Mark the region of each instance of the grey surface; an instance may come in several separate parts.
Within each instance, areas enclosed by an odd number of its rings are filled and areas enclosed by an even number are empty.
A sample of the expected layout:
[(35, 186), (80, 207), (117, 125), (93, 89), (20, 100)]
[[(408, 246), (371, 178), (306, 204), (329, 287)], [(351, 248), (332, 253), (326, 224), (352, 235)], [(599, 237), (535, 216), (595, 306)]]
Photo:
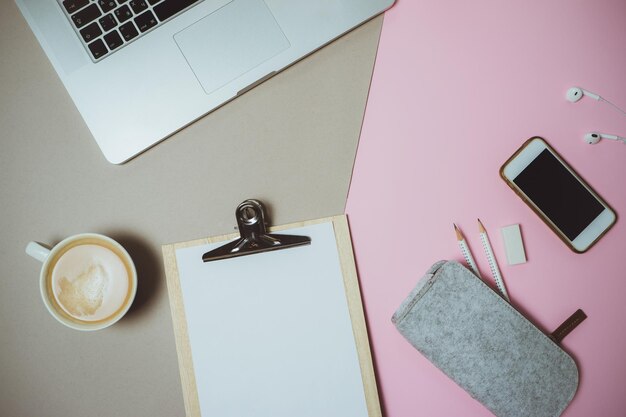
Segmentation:
[(499, 417), (555, 417), (560, 415), (572, 399), (578, 386), (578, 369), (572, 358), (527, 320), (510, 305), (470, 271), (456, 262), (439, 262), (430, 269), (398, 309), (392, 319), (401, 334), (419, 351), (436, 366), (472, 396)]
[[(246, 198), (258, 198), (267, 203), (272, 223), (279, 224), (343, 213), (382, 19), (377, 18), (201, 120), (123, 166), (107, 164), (53, 70), (12, 0), (3, 0), (0, 4), (0, 121), (2, 129), (0, 239), (0, 413), (3, 417), (32, 416), (184, 416), (184, 412), (173, 333), (159, 245), (233, 231), (235, 206)], [(46, 311), (38, 291), (38, 262), (23, 253), (29, 239), (52, 244), (71, 234), (88, 231), (105, 233), (120, 241), (135, 259), (139, 277), (138, 297), (128, 316), (109, 329), (87, 334), (67, 329), (55, 321)]]

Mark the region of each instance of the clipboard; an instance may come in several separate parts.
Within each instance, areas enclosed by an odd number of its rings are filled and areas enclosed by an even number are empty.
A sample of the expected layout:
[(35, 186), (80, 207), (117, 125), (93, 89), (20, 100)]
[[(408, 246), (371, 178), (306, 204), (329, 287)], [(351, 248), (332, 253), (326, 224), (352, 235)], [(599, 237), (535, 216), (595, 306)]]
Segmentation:
[(343, 215), (274, 227), (266, 232), (263, 206), (257, 200), (247, 200), (237, 208), (236, 215), (241, 235), (231, 234), (162, 246), (186, 413), (187, 417), (240, 416), (305, 416), (382, 417), (347, 218)]

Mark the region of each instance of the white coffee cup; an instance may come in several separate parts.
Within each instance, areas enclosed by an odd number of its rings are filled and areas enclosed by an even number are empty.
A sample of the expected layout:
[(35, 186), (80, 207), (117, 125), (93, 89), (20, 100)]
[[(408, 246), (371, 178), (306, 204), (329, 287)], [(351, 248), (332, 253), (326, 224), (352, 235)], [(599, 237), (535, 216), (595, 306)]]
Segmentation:
[(119, 321), (129, 309), (135, 297), (137, 288), (137, 276), (135, 266), (128, 252), (117, 242), (106, 236), (93, 233), (85, 233), (68, 237), (50, 249), (36, 242), (27, 243), (26, 253), (43, 263), (40, 273), (40, 288), (42, 300), (50, 313), (61, 323), (73, 329), (84, 331), (91, 331), (105, 328)]

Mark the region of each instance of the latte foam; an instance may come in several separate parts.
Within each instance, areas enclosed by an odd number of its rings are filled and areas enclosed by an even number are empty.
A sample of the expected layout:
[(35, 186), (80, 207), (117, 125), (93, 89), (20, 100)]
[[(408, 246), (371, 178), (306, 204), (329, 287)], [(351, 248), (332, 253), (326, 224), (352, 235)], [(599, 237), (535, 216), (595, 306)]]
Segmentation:
[(84, 321), (96, 321), (105, 319), (115, 314), (125, 303), (129, 289), (129, 276), (125, 264), (116, 253), (105, 247), (93, 244), (83, 244), (71, 248), (61, 256), (53, 267), (51, 277), (53, 294), (57, 302), (66, 313), (75, 318)]

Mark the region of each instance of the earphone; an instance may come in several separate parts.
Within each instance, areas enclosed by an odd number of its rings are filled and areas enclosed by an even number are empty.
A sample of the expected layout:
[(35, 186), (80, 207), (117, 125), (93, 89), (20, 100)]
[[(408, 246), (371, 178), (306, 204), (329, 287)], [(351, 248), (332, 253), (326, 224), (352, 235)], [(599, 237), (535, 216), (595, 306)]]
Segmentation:
[(596, 132), (590, 132), (585, 135), (584, 139), (586, 143), (591, 144), (596, 144), (602, 139), (607, 139), (611, 140), (622, 141), (625, 145), (626, 143), (626, 138), (615, 135), (605, 134), (600, 133)]
[(578, 87), (572, 87), (567, 91), (566, 96), (567, 100), (571, 102), (576, 102), (580, 100), (585, 95), (590, 97), (596, 100), (600, 100), (602, 98), (596, 94)]
[(622, 114), (626, 116), (626, 112), (611, 102), (605, 99), (599, 95), (595, 93), (583, 89), (579, 87), (572, 87), (567, 90), (566, 97), (567, 100), (573, 103), (578, 102), (584, 96), (588, 96), (598, 101), (602, 101), (610, 105), (615, 109)]
[[(579, 87), (570, 87), (566, 94), (566, 99), (573, 103), (578, 102), (584, 96), (588, 96), (598, 101), (603, 101), (610, 105), (625, 116), (626, 112), (624, 111), (614, 104), (603, 98), (599, 95), (583, 89)], [(602, 139), (606, 139), (618, 141), (622, 141), (626, 145), (626, 138), (615, 135), (598, 133), (599, 132), (589, 132), (584, 137), (584, 141), (589, 144), (597, 144)]]

